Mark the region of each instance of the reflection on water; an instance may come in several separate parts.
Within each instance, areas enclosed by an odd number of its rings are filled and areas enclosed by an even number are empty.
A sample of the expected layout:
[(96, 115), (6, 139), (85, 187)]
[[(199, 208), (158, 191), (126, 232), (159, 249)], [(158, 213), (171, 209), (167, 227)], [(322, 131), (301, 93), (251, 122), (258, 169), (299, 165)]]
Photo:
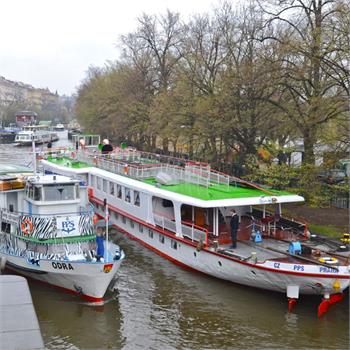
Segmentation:
[(98, 349), (102, 348), (115, 349), (239, 349), (253, 348), (268, 349), (275, 348), (300, 349), (304, 348), (347, 349), (349, 344), (348, 326), (349, 322), (348, 304), (349, 298), (348, 294), (343, 302), (335, 306), (321, 319), (317, 318), (318, 297), (303, 297), (291, 314), (287, 312), (287, 301), (284, 295), (239, 286), (199, 274), (183, 270), (126, 238), (119, 233), (114, 233), (114, 240), (124, 248), (127, 258), (120, 270), (115, 292), (110, 291), (108, 296), (109, 300), (103, 307), (90, 307), (75, 297), (35, 283), (31, 283), (31, 288), (46, 346), (53, 349)]
[(50, 349), (258, 349), (349, 349), (349, 293), (341, 304), (336, 305), (321, 319), (317, 319), (317, 308), (321, 297), (302, 297), (291, 314), (287, 312), (287, 301), (285, 295), (240, 286), (179, 268), (118, 233), (114, 232), (113, 239), (122, 246), (126, 253), (126, 258), (119, 271), (119, 277), (115, 285), (115, 290), (108, 293), (108, 303), (99, 307), (93, 307), (81, 301), (77, 297), (62, 293), (53, 288), (33, 282), (30, 283), (33, 299), (38, 316), (46, 347)]

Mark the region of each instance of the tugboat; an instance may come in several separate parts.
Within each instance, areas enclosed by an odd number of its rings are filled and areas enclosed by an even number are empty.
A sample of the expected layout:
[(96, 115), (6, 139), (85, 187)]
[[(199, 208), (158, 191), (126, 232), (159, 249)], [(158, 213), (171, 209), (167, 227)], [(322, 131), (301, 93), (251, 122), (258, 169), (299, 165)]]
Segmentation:
[[(208, 164), (139, 151), (121, 147), (106, 155), (100, 154), (95, 150), (85, 148), (75, 153), (52, 155), (42, 162), (45, 171), (74, 177), (88, 183), (90, 200), (96, 207), (97, 213), (103, 216), (103, 204), (106, 199), (110, 205), (112, 223), (123, 233), (138, 241), (144, 246), (178, 265), (208, 274), (212, 276), (243, 285), (286, 293), (290, 312), (301, 294), (322, 295), (323, 299), (319, 305), (318, 316), (324, 314), (330, 305), (342, 299), (344, 290), (350, 286), (350, 265), (349, 244), (311, 234), (306, 224), (282, 217), (282, 204), (304, 201), (303, 197), (284, 191), (273, 190), (214, 170)], [(230, 224), (232, 215), (238, 215), (238, 242), (231, 242), (231, 229)]]
[[(61, 288), (67, 291), (78, 295), (91, 302), (102, 302), (107, 289), (114, 278), (124, 257), (124, 252), (115, 244), (108, 241), (108, 221), (94, 223), (93, 206), (88, 202), (87, 188), (77, 180), (64, 176), (35, 174), (25, 177), (11, 169), (11, 174), (0, 174), (0, 218), (1, 222), (0, 245), (0, 257), (5, 267), (23, 275)], [(104, 240), (105, 227), (107, 232)]]

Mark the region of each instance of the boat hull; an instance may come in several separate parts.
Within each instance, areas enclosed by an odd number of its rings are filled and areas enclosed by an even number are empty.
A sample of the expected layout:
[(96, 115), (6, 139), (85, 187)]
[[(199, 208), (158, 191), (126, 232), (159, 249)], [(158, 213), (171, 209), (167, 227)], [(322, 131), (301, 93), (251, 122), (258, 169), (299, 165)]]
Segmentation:
[[(299, 259), (292, 263), (286, 263), (274, 260), (273, 256), (269, 259), (257, 263), (249, 259), (234, 258), (234, 253), (230, 256), (212, 248), (198, 247), (196, 243), (184, 238), (178, 237), (172, 232), (163, 229), (159, 226), (155, 226), (150, 218), (141, 219), (136, 210), (133, 216), (129, 205), (105, 192), (93, 184), (90, 199), (95, 205), (97, 211), (102, 217), (105, 215), (103, 207), (104, 199), (108, 197), (109, 209), (112, 213), (109, 220), (117, 228), (149, 249), (178, 265), (235, 283), (257, 288), (286, 293), (289, 287), (298, 287), (299, 294), (324, 295), (338, 293), (349, 287), (350, 279), (350, 265), (336, 266), (322, 266), (316, 263), (306, 263)], [(62, 173), (71, 176), (81, 176), (80, 170), (58, 166), (45, 161), (44, 165), (46, 169), (58, 174)], [(103, 170), (92, 168), (92, 171), (87, 168), (85, 172), (108, 179), (109, 173)], [(114, 181), (112, 172), (109, 180)], [(252, 247), (251, 253), (258, 248)]]
[[(320, 295), (338, 293), (349, 287), (350, 279), (349, 268), (345, 266), (338, 267), (339, 270), (312, 265), (308, 266), (301, 264), (279, 264), (279, 268), (272, 268), (270, 260), (263, 263), (253, 263), (232, 258), (212, 250), (204, 249), (199, 250), (197, 246), (164, 231), (160, 228), (152, 226), (146, 223), (141, 223), (129, 217), (124, 223), (121, 215), (118, 215), (118, 219), (112, 214), (109, 221), (118, 229), (122, 232), (163, 257), (182, 267), (197, 271), (222, 279), (235, 283), (262, 289), (286, 293), (288, 286), (299, 286), (299, 294)], [(151, 237), (148, 235), (150, 229), (153, 233)], [(164, 236), (164, 244), (163, 239), (159, 239), (159, 235)], [(178, 249), (173, 249), (175, 241)], [(312, 268), (308, 273), (301, 270), (306, 270)], [(140, 232), (140, 224), (142, 228), (142, 232)], [(109, 209), (113, 212), (113, 207)]]
[(119, 260), (115, 260), (110, 263), (93, 263), (68, 261), (40, 260), (38, 264), (34, 264), (30, 262), (25, 258), (11, 255), (1, 252), (0, 256), (6, 259), (6, 268), (10, 269), (17, 272), (26, 277), (58, 287), (75, 294), (78, 294), (85, 299), (89, 301), (96, 302), (102, 301), (109, 285), (116, 275), (124, 255)]

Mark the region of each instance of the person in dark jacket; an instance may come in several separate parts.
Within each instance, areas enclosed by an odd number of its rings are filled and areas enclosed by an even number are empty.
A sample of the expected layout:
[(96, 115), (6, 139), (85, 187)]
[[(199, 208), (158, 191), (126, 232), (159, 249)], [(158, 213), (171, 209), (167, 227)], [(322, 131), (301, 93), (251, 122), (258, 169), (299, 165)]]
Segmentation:
[(237, 246), (237, 234), (239, 223), (239, 218), (235, 210), (233, 208), (231, 211), (232, 215), (230, 221), (231, 235), (232, 243), (231, 248), (236, 248)]

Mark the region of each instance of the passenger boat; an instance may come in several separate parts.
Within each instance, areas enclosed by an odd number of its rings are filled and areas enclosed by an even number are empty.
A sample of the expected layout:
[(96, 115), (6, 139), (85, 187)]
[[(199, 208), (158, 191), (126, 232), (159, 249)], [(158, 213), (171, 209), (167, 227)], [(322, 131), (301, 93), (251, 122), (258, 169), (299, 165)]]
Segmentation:
[(44, 132), (40, 131), (36, 132), (32, 131), (24, 130), (17, 133), (15, 139), (15, 143), (16, 143), (20, 146), (30, 146), (32, 143), (32, 139), (34, 139), (35, 144), (42, 144), (47, 143), (51, 141), (51, 136), (50, 132)]
[(19, 146), (28, 146), (32, 145), (32, 140), (34, 139), (35, 145), (58, 141), (59, 139), (57, 133), (50, 131), (47, 126), (43, 125), (30, 125), (26, 126), (22, 130), (17, 133), (15, 138), (15, 142)]
[[(115, 277), (124, 255), (123, 251), (115, 244), (102, 239), (103, 228), (96, 228), (93, 221), (93, 208), (88, 200), (87, 187), (77, 181), (68, 177), (55, 175), (40, 175), (36, 174), (24, 177), (13, 169), (7, 169), (9, 173), (0, 172), (0, 216), (1, 222), (0, 245), (0, 255), (2, 263), (9, 269), (36, 280), (50, 284), (80, 296), (91, 302), (101, 302), (109, 285)], [(106, 225), (105, 221), (102, 226)]]
[[(46, 172), (71, 176), (88, 183), (90, 200), (102, 216), (104, 199), (110, 203), (111, 221), (119, 230), (165, 258), (181, 266), (239, 284), (285, 293), (288, 299), (288, 307), (291, 311), (300, 294), (323, 295), (317, 314), (322, 315), (332, 303), (341, 300), (350, 280), (349, 249), (348, 241), (341, 242), (310, 234), (306, 224), (283, 218), (281, 204), (303, 202), (303, 197), (283, 191), (268, 189), (232, 176), (215, 171), (207, 164), (142, 152), (134, 149), (118, 149), (108, 155), (102, 155), (88, 149), (81, 150), (74, 154), (66, 153), (49, 156), (41, 162)], [(233, 208), (238, 213), (240, 222), (236, 249), (231, 248), (230, 229), (230, 212)]]
[(60, 123), (56, 125), (55, 125), (53, 129), (55, 130), (53, 131), (64, 131), (65, 129), (64, 125)]

